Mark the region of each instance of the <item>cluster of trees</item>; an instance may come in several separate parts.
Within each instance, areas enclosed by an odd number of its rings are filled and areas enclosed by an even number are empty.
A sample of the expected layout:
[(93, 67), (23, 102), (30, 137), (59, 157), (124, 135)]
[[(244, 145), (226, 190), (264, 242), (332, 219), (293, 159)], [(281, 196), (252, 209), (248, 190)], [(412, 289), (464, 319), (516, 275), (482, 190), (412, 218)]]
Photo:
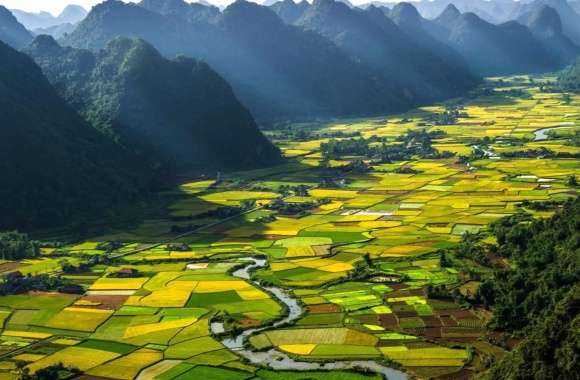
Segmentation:
[(409, 166), (402, 166), (393, 170), (394, 173), (399, 174), (418, 174), (422, 172)]
[(357, 131), (350, 132), (342, 131), (321, 131), (309, 130), (303, 124), (293, 125), (286, 125), (283, 127), (272, 127), (268, 128), (268, 123), (266, 123), (266, 127), (262, 126), (263, 130), (268, 130), (272, 129), (275, 131), (270, 134), (273, 138), (281, 140), (300, 141), (307, 141), (317, 139), (346, 138), (353, 138), (361, 136), (361, 132)]
[(114, 251), (123, 247), (123, 243), (116, 241), (106, 241), (108, 242), (103, 242), (99, 243), (96, 247), (97, 250), (106, 251), (104, 252), (110, 253)]
[(536, 201), (526, 200), (522, 202), (521, 206), (525, 208), (530, 210), (541, 211), (547, 211), (556, 209), (562, 207), (564, 202), (559, 200)]
[(278, 198), (272, 201), (267, 207), (267, 209), (275, 211), (282, 215), (300, 215), (306, 213), (307, 211), (331, 202), (329, 198), (318, 199), (311, 202), (291, 203)]
[(242, 213), (256, 208), (256, 200), (243, 200), (240, 202), (240, 206), (222, 206), (215, 209), (210, 210), (204, 213), (198, 215), (196, 218), (201, 219), (208, 218), (227, 219), (238, 215)]
[(40, 275), (36, 276), (30, 275), (24, 275), (20, 272), (10, 272), (0, 280), (0, 296), (19, 294), (23, 294), (32, 291), (44, 291), (42, 292), (57, 291), (62, 293), (75, 294), (83, 294), (85, 289), (81, 286), (59, 276)]
[(580, 154), (576, 153), (566, 152), (554, 152), (553, 150), (543, 147), (535, 149), (529, 149), (516, 151), (504, 152), (501, 155), (502, 157), (507, 158), (569, 158), (580, 158)]
[(92, 267), (99, 263), (99, 259), (96, 257), (94, 257), (85, 262), (81, 262), (76, 265), (65, 259), (60, 261), (60, 265), (62, 269), (63, 273), (69, 274), (88, 273)]
[(464, 259), (469, 259), (481, 265), (487, 266), (490, 265), (490, 258), (488, 250), (489, 246), (481, 245), (479, 235), (467, 233), (463, 235), (461, 243), (456, 247), (455, 252), (457, 258)]
[(410, 130), (405, 134), (397, 139), (398, 144), (393, 144), (387, 145), (386, 139), (374, 136), (367, 139), (363, 138), (339, 140), (332, 140), (327, 143), (321, 144), (321, 151), (324, 159), (339, 159), (348, 156), (359, 156), (383, 163), (388, 163), (394, 161), (400, 161), (412, 159), (415, 156), (422, 158), (432, 159), (453, 157), (455, 153), (447, 152), (440, 152), (432, 147), (432, 140), (441, 138), (445, 136), (445, 132), (439, 130), (430, 132), (422, 130)]
[(335, 159), (339, 159), (346, 156), (374, 156), (376, 149), (374, 145), (378, 143), (385, 144), (386, 140), (373, 136), (367, 139), (363, 138), (357, 138), (338, 140), (333, 139), (326, 143), (321, 143), (321, 151), (323, 158), (328, 160)]
[(270, 214), (270, 215), (261, 216), (255, 219), (255, 222), (258, 223), (270, 223), (275, 221), (276, 220), (277, 220), (276, 216), (274, 214)]
[(40, 256), (40, 243), (29, 239), (28, 235), (14, 231), (10, 232), (0, 233), (0, 257), (4, 260), (20, 260), (28, 258), (32, 258)]
[(478, 300), (494, 312), (493, 324), (496, 328), (515, 333), (523, 333), (524, 338), (521, 344), (493, 367), (484, 377), (491, 380), (508, 379), (578, 379), (577, 365), (580, 361), (580, 352), (577, 339), (580, 322), (580, 220), (580, 199), (568, 200), (562, 210), (549, 219), (533, 220), (523, 214), (518, 214), (495, 223), (492, 228), (497, 240), (496, 254), (509, 259), (514, 264), (508, 269), (496, 270), (491, 278), (483, 282), (477, 294)]
[(468, 112), (463, 111), (461, 106), (448, 105), (445, 110), (441, 113), (437, 113), (429, 118), (428, 121), (434, 124), (439, 126), (444, 125), (456, 125), (459, 118), (466, 118), (470, 116), (466, 113)]
[(191, 250), (191, 249), (189, 245), (185, 243), (180, 243), (182, 244), (168, 244), (166, 247), (166, 251), (182, 252), (186, 252)]
[(580, 59), (577, 62), (571, 65), (561, 72), (558, 78), (557, 85), (560, 91), (566, 91), (576, 93), (580, 93)]
[(19, 372), (18, 380), (56, 380), (70, 378), (80, 374), (82, 372), (77, 368), (67, 367), (60, 363), (54, 364), (38, 370), (35, 373), (31, 374), (29, 369), (23, 366), (27, 365), (23, 361), (21, 367), (19, 362), (17, 365)]
[(301, 185), (294, 186), (286, 185), (281, 185), (278, 189), (278, 193), (285, 197), (292, 195), (303, 197), (305, 197), (309, 196), (309, 187), (305, 185), (301, 184)]
[(321, 188), (330, 189), (335, 188), (333, 189), (343, 188), (347, 185), (348, 181), (349, 180), (340, 176), (327, 176), (320, 179), (319, 183), (319, 187)]

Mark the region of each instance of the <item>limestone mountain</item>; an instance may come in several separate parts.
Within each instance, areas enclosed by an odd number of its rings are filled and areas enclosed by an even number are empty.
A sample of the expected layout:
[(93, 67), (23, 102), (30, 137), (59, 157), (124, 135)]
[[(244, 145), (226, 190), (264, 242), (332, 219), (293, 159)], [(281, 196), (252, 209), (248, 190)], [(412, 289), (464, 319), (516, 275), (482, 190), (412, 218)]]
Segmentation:
[(18, 21), (8, 9), (0, 5), (0, 40), (13, 47), (19, 49), (25, 46), (32, 41), (33, 37), (31, 33), (21, 24)]
[(520, 16), (519, 22), (529, 27), (534, 35), (553, 56), (557, 57), (560, 62), (571, 62), (580, 55), (580, 48), (575, 44), (564, 34), (561, 19), (558, 12), (553, 8), (546, 5), (535, 8), (529, 12)]
[(95, 52), (79, 49), (61, 47), (49, 36), (39, 36), (27, 51), (43, 69), (49, 79), (67, 101), (96, 128), (130, 152), (149, 162), (151, 166), (166, 165), (182, 170), (205, 169), (242, 169), (276, 163), (280, 160), (279, 151), (259, 131), (251, 114), (235, 97), (229, 85), (205, 63), (189, 58), (181, 57), (171, 60), (165, 58), (149, 44), (139, 39), (118, 38), (112, 41), (102, 50)]
[[(333, 0), (315, 0), (312, 6), (294, 23), (306, 30), (315, 32), (332, 41), (355, 60), (373, 70), (385, 80), (402, 89), (405, 97), (417, 103), (450, 97), (461, 93), (475, 84), (476, 79), (461, 58), (455, 53), (456, 59), (450, 59), (451, 54), (447, 54), (450, 48), (434, 40), (432, 44), (415, 39), (392, 21), (378, 8), (371, 6), (365, 10), (354, 9)], [(420, 28), (414, 25), (409, 28)]]
[(11, 10), (20, 23), (22, 23), (27, 29), (32, 30), (48, 28), (64, 24), (76, 24), (86, 17), (87, 11), (82, 6), (70, 4), (69, 3), (57, 17), (47, 12), (40, 12), (36, 13), (23, 11), (24, 10), (14, 9)]
[(449, 6), (434, 22), (438, 29), (430, 28), (436, 38), (446, 43), (460, 53), (476, 72), (483, 75), (501, 75), (528, 72), (544, 72), (553, 70), (568, 64), (559, 57), (553, 54), (537, 39), (529, 28), (517, 22), (512, 21), (497, 25), (487, 22), (473, 13), (458, 13), (455, 7)]
[[(337, 46), (321, 36), (284, 23), (271, 9), (252, 3), (241, 1), (235, 2), (217, 15), (207, 9), (203, 18), (198, 11), (193, 18), (186, 12), (174, 12), (177, 2), (166, 0), (148, 0), (140, 5), (111, 1), (107, 1), (95, 7), (75, 31), (62, 40), (65, 45), (81, 48), (96, 49), (104, 47), (111, 40), (119, 36), (140, 37), (159, 49), (165, 56), (185, 55), (204, 60), (230, 83), (241, 100), (259, 119), (292, 118), (323, 116), (354, 116), (399, 111), (409, 107), (410, 100), (400, 97), (401, 90), (394, 89), (391, 81), (379, 80), (373, 72), (355, 61)], [(192, 7), (184, 3), (180, 7)], [(196, 3), (197, 8), (205, 6)]]
[(150, 176), (138, 163), (115, 144), (93, 128), (63, 101), (31, 58), (0, 42), (0, 171), (2, 175), (2, 185), (0, 189), (0, 198), (4, 200), (0, 205), (0, 229), (20, 228), (24, 229), (61, 224), (65, 220), (82, 213), (101, 213), (103, 209), (134, 199), (148, 189)]
[(299, 3), (296, 3), (292, 0), (286, 0), (282, 1), (279, 1), (269, 7), (287, 24), (292, 24), (296, 22), (308, 9), (311, 4), (304, 0)]
[(518, 19), (524, 15), (536, 12), (541, 8), (547, 6), (554, 9), (558, 14), (561, 20), (562, 28), (563, 33), (573, 41), (576, 45), (580, 46), (580, 15), (570, 4), (567, 0), (535, 0), (531, 2), (519, 2), (518, 7), (509, 17), (513, 19)]

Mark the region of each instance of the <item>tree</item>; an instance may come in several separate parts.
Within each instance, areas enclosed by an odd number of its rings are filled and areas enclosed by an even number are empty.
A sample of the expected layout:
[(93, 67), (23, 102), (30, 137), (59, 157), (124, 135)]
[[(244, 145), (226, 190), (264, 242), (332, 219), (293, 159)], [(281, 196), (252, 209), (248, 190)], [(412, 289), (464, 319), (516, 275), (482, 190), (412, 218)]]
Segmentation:
[(40, 243), (29, 239), (28, 235), (14, 231), (12, 232), (0, 233), (0, 255), (3, 260), (21, 260), (27, 258), (32, 258), (40, 256)]
[(242, 211), (248, 211), (253, 209), (256, 208), (256, 201), (252, 199), (253, 200), (242, 200), (240, 203), (240, 207)]

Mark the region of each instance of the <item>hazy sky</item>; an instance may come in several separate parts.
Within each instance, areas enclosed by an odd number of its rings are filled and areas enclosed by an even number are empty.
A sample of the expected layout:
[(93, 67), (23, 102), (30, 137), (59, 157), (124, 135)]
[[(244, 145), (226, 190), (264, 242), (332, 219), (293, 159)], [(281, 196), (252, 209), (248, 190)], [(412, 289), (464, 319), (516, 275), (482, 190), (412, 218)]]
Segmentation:
[[(69, 4), (76, 4), (81, 5), (88, 10), (95, 4), (102, 2), (102, 0), (0, 0), (0, 4), (10, 9), (20, 9), (28, 11), (47, 11), (54, 14), (60, 13), (65, 6)], [(137, 2), (136, 0), (132, 2)]]
[[(103, 1), (104, 0), (0, 0), (0, 4), (10, 9), (19, 9), (36, 12), (41, 10), (56, 14), (60, 13), (65, 6), (69, 4), (76, 4), (84, 6), (88, 10), (94, 5)], [(234, 0), (210, 0), (209, 2), (218, 5), (226, 5), (232, 2)], [(353, 4), (360, 4), (368, 2), (371, 0), (350, 0)], [(127, 2), (129, 1), (138, 2), (138, 0), (123, 0)], [(251, 0), (259, 3), (263, 0)], [(187, 0), (186, 1), (191, 2), (194, 0)]]

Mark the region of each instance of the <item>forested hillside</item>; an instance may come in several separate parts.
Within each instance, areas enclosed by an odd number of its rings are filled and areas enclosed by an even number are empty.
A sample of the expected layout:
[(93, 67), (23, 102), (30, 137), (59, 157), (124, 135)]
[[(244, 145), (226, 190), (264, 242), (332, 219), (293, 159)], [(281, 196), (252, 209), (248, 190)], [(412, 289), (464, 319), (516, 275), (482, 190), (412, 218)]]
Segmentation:
[(0, 6), (0, 40), (17, 49), (21, 48), (27, 45), (33, 38), (30, 32), (21, 24), (17, 20), (10, 11), (1, 5)]
[(150, 45), (143, 40), (120, 38), (109, 43), (106, 48), (98, 52), (61, 47), (50, 37), (42, 36), (37, 38), (27, 52), (34, 58), (63, 97), (95, 127), (131, 153), (135, 154), (152, 167), (170, 167), (180, 170), (240, 169), (274, 164), (280, 160), (279, 152), (259, 131), (251, 115), (235, 97), (229, 85), (206, 64), (189, 58), (181, 57), (174, 60), (165, 59)]
[(580, 92), (580, 60), (565, 69), (561, 72), (558, 78), (558, 83), (560, 88), (566, 91)]
[(147, 192), (150, 187), (149, 180), (151, 174), (143, 171), (139, 164), (86, 122), (60, 98), (31, 58), (0, 42), (0, 171), (2, 178), (0, 189), (0, 229), (51, 226), (69, 221), (70, 216), (86, 213), (101, 213), (103, 209), (129, 201)]
[(524, 334), (523, 341), (517, 348), (498, 363), (483, 377), (496, 380), (523, 379), (577, 379), (580, 359), (580, 271), (580, 199), (569, 200), (563, 210), (550, 219), (535, 221), (531, 223), (519, 223), (517, 216), (502, 220), (492, 227), (498, 240), (497, 254), (510, 260), (514, 269), (497, 271), (493, 278), (483, 283), (479, 291), (479, 297), (494, 313), (493, 323), (496, 328), (506, 331)]

